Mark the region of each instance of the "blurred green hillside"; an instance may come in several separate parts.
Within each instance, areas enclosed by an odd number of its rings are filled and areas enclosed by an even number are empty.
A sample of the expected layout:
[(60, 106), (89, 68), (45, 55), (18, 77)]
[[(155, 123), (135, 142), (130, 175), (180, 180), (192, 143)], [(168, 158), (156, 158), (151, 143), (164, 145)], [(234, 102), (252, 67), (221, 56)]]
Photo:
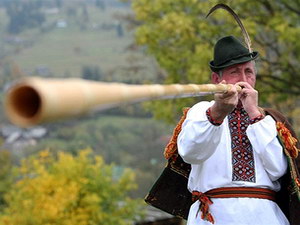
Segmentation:
[[(71, 0), (59, 1), (64, 3), (57, 8), (56, 1), (46, 0), (41, 6), (37, 6), (37, 10), (45, 16), (43, 23), (29, 27), (20, 27), (21, 31), (9, 33), (8, 28), (12, 17), (9, 17), (4, 5), (0, 5), (0, 81), (2, 92), (1, 97), (2, 101), (5, 88), (10, 82), (20, 78), (30, 76), (71, 78), (76, 77), (102, 81), (112, 81), (132, 83), (156, 82), (158, 69), (154, 60), (148, 57), (139, 49), (135, 49), (133, 41), (133, 33), (128, 27), (127, 21), (122, 18), (131, 13), (129, 5), (112, 1), (101, 7), (95, 5), (95, 1), (83, 1)], [(154, 120), (149, 112), (145, 111), (140, 104), (130, 105), (83, 117), (42, 125), (47, 130), (46, 135), (41, 138), (28, 138), (31, 129), (23, 129), (11, 128), (3, 113), (4, 109), (1, 103), (1, 129), (14, 131), (6, 137), (3, 130), (1, 137), (2, 149), (9, 149), (16, 165), (22, 158), (44, 149), (49, 149), (54, 152), (61, 151), (75, 153), (80, 149), (89, 147), (93, 149), (94, 153), (103, 156), (106, 162), (115, 164), (121, 173), (126, 167), (133, 168), (137, 175), (138, 190), (131, 194), (135, 197), (144, 197), (149, 189), (164, 167), (163, 149), (172, 131), (172, 126)]]
[[(59, 77), (81, 77), (83, 66), (91, 66), (98, 67), (104, 74), (106, 80), (119, 80), (122, 73), (121, 69), (131, 63), (134, 57), (134, 63), (141, 63), (145, 66), (151, 63), (151, 60), (138, 53), (131, 53), (126, 50), (133, 42), (133, 34), (126, 27), (126, 22), (119, 18), (129, 13), (131, 8), (125, 7), (114, 8), (108, 7), (104, 9), (98, 8), (91, 4), (82, 5), (74, 1), (67, 1), (64, 7), (60, 9), (43, 9), (46, 17), (46, 21), (42, 25), (32, 29), (28, 29), (23, 32), (16, 35), (11, 35), (4, 32), (2, 36), (1, 44), (3, 52), (0, 54), (8, 61), (14, 64), (22, 75), (35, 75)], [(7, 19), (5, 11), (2, 9), (0, 13), (2, 24), (1, 30), (4, 30)], [(147, 79), (153, 79), (154, 75), (149, 72), (141, 74), (140, 81)], [(147, 70), (152, 67), (150, 65)]]

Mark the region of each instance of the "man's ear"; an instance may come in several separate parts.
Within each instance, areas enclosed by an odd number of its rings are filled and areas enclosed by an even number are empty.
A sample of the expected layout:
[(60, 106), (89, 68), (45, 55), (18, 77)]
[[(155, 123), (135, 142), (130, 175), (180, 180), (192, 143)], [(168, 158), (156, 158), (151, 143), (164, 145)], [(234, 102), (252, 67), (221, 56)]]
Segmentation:
[(214, 72), (212, 72), (211, 76), (212, 82), (213, 84), (217, 84), (221, 82), (221, 79), (218, 73)]

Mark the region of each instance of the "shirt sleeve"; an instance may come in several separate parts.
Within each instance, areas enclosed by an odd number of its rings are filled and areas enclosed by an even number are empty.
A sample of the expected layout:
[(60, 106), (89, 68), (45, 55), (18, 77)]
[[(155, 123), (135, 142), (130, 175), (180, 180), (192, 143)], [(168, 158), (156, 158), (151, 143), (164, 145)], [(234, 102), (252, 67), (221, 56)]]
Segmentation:
[(200, 102), (194, 106), (190, 109), (185, 120), (182, 125), (182, 129), (178, 137), (177, 142), (178, 148), (178, 152), (185, 162), (192, 164), (198, 164), (210, 157), (216, 149), (220, 141), (222, 135), (223, 125), (218, 126), (214, 125), (208, 120), (206, 112), (209, 107), (214, 103), (211, 102)]
[(265, 169), (269, 176), (272, 181), (279, 179), (283, 175), (284, 175), (287, 169), (287, 160), (284, 154), (283, 149), (277, 138), (277, 134), (276, 123), (272, 117), (268, 115), (263, 119), (251, 125), (247, 129), (247, 135), (252, 145), (254, 150), (259, 156), (263, 164)]

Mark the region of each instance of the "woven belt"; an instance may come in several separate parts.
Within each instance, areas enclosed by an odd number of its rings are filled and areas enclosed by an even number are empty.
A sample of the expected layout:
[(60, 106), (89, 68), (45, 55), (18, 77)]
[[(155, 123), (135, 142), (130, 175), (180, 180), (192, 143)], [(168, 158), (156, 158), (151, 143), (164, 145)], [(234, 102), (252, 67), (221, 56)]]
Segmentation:
[(226, 187), (224, 188), (218, 188), (210, 190), (204, 193), (196, 191), (192, 191), (192, 198), (193, 202), (199, 200), (201, 204), (200, 203), (199, 209), (196, 216), (197, 216), (200, 211), (202, 212), (201, 219), (206, 220), (214, 224), (214, 219), (210, 212), (209, 211), (209, 205), (213, 204), (213, 203), (210, 198), (244, 198), (242, 197), (251, 198), (267, 199), (270, 200), (275, 201), (275, 198), (276, 192), (268, 189), (260, 188), (238, 187)]

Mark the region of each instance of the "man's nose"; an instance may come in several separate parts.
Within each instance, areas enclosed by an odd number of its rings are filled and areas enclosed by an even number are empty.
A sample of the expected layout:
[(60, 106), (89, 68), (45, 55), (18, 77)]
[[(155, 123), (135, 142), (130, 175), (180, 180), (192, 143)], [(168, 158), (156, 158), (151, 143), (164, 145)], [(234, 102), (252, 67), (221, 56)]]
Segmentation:
[(239, 79), (240, 78), (239, 80), (242, 81), (247, 81), (247, 78), (245, 72), (241, 72)]

